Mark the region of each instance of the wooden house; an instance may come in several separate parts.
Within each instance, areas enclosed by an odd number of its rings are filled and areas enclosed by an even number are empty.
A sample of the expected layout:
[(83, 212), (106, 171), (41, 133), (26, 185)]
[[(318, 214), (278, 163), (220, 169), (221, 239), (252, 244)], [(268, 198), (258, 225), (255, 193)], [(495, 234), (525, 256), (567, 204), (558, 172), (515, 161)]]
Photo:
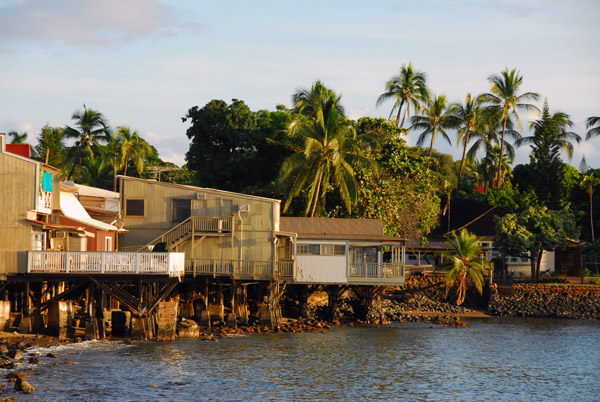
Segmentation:
[(297, 264), (296, 283), (375, 285), (399, 285), (404, 283), (405, 251), (403, 240), (384, 235), (382, 222), (378, 219), (343, 219), (282, 217), (280, 226), (283, 231), (297, 234), (296, 254)]
[(119, 237), (120, 250), (140, 250), (161, 249), (184, 252), (186, 256), (186, 274), (194, 276), (202, 275), (225, 276), (244, 279), (274, 279), (293, 280), (295, 268), (292, 256), (293, 235), (280, 231), (280, 201), (272, 199), (213, 189), (161, 182), (124, 176), (120, 176), (120, 186), (122, 221), (129, 232)]
[(77, 228), (65, 227), (59, 224), (60, 199), (59, 195), (60, 177), (60, 170), (25, 156), (6, 151), (6, 138), (3, 133), (0, 137), (0, 202), (0, 272), (2, 276), (25, 272), (27, 258), (26, 254), (28, 250), (44, 250), (49, 247), (51, 238), (58, 232), (71, 234), (77, 237), (81, 232)]

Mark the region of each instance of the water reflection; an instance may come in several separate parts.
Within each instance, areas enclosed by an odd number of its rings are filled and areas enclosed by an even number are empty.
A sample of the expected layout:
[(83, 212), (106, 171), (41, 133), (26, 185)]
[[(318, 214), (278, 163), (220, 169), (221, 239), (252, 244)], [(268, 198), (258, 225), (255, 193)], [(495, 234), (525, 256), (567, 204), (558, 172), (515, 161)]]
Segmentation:
[(365, 327), (340, 328), (327, 333), (253, 335), (228, 338), (217, 343), (197, 340), (180, 340), (170, 343), (141, 343), (129, 346), (100, 342), (85, 346), (75, 345), (61, 349), (60, 354), (80, 363), (75, 366), (62, 366), (51, 369), (40, 367), (40, 375), (31, 381), (41, 390), (19, 400), (116, 400), (121, 401), (169, 399), (206, 401), (229, 400), (291, 400), (314, 401), (351, 400), (404, 400), (427, 401), (482, 400), (512, 401), (517, 400), (597, 400), (600, 388), (594, 377), (600, 357), (600, 323), (588, 321), (513, 319), (473, 320), (470, 328), (453, 329), (414, 323), (397, 324), (379, 328)]

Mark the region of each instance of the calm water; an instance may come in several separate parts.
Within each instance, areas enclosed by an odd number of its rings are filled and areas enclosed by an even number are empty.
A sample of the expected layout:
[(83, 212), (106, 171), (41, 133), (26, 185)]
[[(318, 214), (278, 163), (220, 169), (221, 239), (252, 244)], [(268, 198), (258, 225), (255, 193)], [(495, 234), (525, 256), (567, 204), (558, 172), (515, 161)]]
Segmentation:
[(365, 327), (338, 328), (327, 333), (278, 334), (229, 337), (217, 343), (191, 339), (165, 343), (150, 342), (127, 345), (108, 342), (92, 342), (53, 348), (56, 353), (77, 363), (48, 368), (57, 360), (44, 357), (48, 350), (40, 350), (42, 364), (33, 368), (39, 375), (31, 376), (29, 381), (40, 389), (29, 396), (18, 394), (22, 401), (91, 401), (95, 400), (128, 401), (164, 400), (179, 401), (271, 401), (397, 400), (416, 401), (600, 401), (600, 322), (538, 319), (493, 319), (471, 321), (471, 328), (454, 329), (415, 323), (396, 324), (379, 328)]

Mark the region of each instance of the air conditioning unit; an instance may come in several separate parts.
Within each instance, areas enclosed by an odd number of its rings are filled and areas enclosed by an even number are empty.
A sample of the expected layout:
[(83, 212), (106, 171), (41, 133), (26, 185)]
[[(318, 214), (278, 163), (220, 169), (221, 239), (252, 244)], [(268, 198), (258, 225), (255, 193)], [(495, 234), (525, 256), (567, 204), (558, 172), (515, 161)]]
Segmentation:
[(196, 199), (199, 200), (206, 200), (207, 198), (206, 194), (204, 193), (196, 193)]
[(242, 204), (238, 205), (235, 205), (234, 208), (234, 212), (240, 212), (248, 213), (249, 211), (249, 204)]

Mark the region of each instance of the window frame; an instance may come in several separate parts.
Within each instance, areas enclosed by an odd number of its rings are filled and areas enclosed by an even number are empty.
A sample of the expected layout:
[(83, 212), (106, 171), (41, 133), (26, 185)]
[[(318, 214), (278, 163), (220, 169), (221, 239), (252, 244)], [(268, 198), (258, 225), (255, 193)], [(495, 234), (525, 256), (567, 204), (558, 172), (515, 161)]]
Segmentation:
[[(146, 203), (144, 198), (126, 198), (125, 201), (125, 217), (134, 218), (145, 218), (146, 216)], [(138, 214), (132, 215), (129, 212), (129, 207), (128, 205), (129, 201), (142, 201), (143, 203), (143, 214), (141, 215)]]

